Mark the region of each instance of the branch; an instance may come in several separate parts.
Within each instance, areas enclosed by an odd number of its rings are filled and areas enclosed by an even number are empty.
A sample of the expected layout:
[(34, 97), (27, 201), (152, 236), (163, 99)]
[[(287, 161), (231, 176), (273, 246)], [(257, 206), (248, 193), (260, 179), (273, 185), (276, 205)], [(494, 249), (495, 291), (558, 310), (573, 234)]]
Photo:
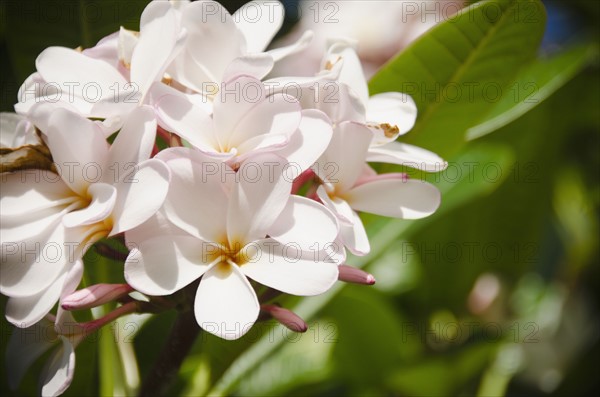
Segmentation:
[(157, 396), (162, 394), (178, 372), (180, 367), (193, 345), (199, 333), (200, 329), (196, 322), (193, 310), (187, 310), (180, 313), (175, 322), (168, 338), (153, 367), (150, 372), (146, 377), (140, 389), (139, 396)]

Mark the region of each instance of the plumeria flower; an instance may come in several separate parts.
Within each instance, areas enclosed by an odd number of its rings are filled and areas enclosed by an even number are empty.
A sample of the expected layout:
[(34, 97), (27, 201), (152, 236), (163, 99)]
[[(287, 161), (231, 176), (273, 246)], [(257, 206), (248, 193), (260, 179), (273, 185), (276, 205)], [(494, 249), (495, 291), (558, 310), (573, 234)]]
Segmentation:
[(166, 195), (170, 176), (168, 168), (161, 160), (149, 159), (156, 132), (156, 123), (152, 109), (141, 107), (133, 112), (112, 144), (108, 144), (101, 129), (93, 122), (65, 109), (55, 109), (48, 123), (47, 143), (54, 159), (58, 174), (43, 170), (25, 170), (2, 175), (1, 217), (2, 255), (0, 292), (10, 297), (6, 310), (6, 318), (18, 327), (27, 327), (40, 320), (54, 305), (60, 296), (74, 291), (81, 278), (81, 259), (86, 249), (101, 238), (118, 234), (141, 224), (154, 214), (162, 204)]
[(292, 180), (286, 177), (286, 163), (281, 157), (271, 154), (262, 154), (243, 164), (236, 172), (224, 163), (218, 163), (197, 151), (186, 149), (177, 149), (179, 157), (165, 156), (172, 173), (171, 186), (164, 206), (165, 216), (175, 227), (159, 222), (157, 217), (136, 229), (126, 233), (128, 244), (135, 244), (125, 264), (125, 276), (128, 283), (142, 293), (154, 296), (169, 295), (201, 278), (195, 297), (194, 309), (197, 323), (207, 331), (226, 339), (237, 339), (246, 333), (257, 319), (260, 308), (256, 294), (248, 278), (269, 287), (295, 295), (315, 295), (327, 291), (337, 279), (339, 258), (332, 247), (338, 233), (338, 226), (335, 216), (321, 204), (307, 198), (290, 195)]
[(268, 96), (268, 90), (261, 81), (249, 76), (239, 76), (225, 83), (223, 89), (217, 94), (212, 115), (183, 97), (167, 95), (163, 97), (157, 106), (157, 112), (161, 126), (183, 138), (199, 151), (234, 167), (248, 158), (261, 152), (277, 152), (298, 167), (298, 175), (312, 164), (326, 148), (332, 135), (331, 124), (327, 116), (317, 110), (302, 110), (296, 99), (283, 93)]
[(312, 37), (312, 32), (305, 32), (296, 42), (291, 45), (263, 52), (282, 26), (284, 15), (283, 5), (277, 1), (253, 1), (244, 5), (232, 15), (216, 1), (200, 1), (188, 3), (173, 2), (173, 7), (177, 9), (181, 19), (181, 26), (187, 30), (187, 38), (183, 50), (174, 60), (167, 71), (174, 80), (195, 91), (212, 97), (218, 92), (221, 82), (241, 73), (261, 79), (271, 71), (275, 62), (300, 51), (307, 46)]
[[(107, 136), (118, 130), (123, 124), (129, 113), (142, 104), (153, 104), (153, 96), (160, 97), (165, 90), (172, 94), (176, 91), (158, 82), (163, 81), (165, 70), (180, 49), (186, 33), (181, 30), (174, 11), (168, 2), (152, 2), (145, 9), (141, 16), (139, 38), (134, 48), (130, 49), (127, 60), (122, 60), (124, 43), (120, 43), (117, 33), (103, 39), (93, 48), (83, 51), (62, 47), (48, 47), (36, 59), (36, 71), (23, 84), (19, 92), (19, 101), (15, 106), (16, 113), (29, 115), (36, 125), (44, 132), (52, 111), (57, 108), (65, 108), (88, 118), (107, 119), (101, 124)], [(34, 107), (37, 103), (46, 103), (52, 106)]]
[(365, 162), (372, 139), (372, 132), (362, 124), (353, 122), (345, 122), (334, 134), (328, 149), (316, 163), (315, 171), (323, 183), (316, 191), (318, 197), (337, 217), (340, 223), (340, 240), (353, 254), (366, 255), (370, 250), (369, 240), (363, 225), (357, 213), (359, 211), (390, 217), (405, 219), (418, 219), (433, 214), (440, 204), (440, 193), (434, 186), (422, 181), (408, 179), (404, 173), (392, 173), (377, 175)]
[(342, 109), (353, 109), (351, 113), (346, 112), (342, 116), (344, 120), (350, 120), (366, 124), (373, 131), (373, 136), (367, 155), (367, 162), (382, 162), (403, 165), (429, 172), (436, 172), (444, 170), (447, 166), (446, 162), (434, 153), (415, 146), (397, 142), (397, 138), (411, 130), (415, 123), (417, 116), (417, 108), (415, 102), (409, 95), (396, 92), (381, 93), (370, 96), (366, 79), (359, 59), (352, 45), (346, 42), (337, 42), (330, 47), (322, 63), (322, 69), (331, 68), (333, 64), (341, 62), (341, 71), (338, 78), (340, 85), (339, 101), (348, 103), (338, 107)]

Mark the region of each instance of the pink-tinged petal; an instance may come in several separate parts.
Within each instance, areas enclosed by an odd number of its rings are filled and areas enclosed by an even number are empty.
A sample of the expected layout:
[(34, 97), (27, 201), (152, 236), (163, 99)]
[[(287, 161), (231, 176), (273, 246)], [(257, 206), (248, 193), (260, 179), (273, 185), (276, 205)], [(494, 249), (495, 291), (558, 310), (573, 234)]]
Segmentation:
[[(83, 272), (84, 268), (82, 256), (83, 256), (85, 247), (79, 246), (77, 253), (76, 259), (73, 264), (68, 270), (66, 278), (62, 286), (62, 289), (56, 314), (55, 329), (60, 333), (71, 332), (75, 332), (72, 327), (76, 321), (70, 313), (62, 308), (61, 304), (62, 300), (75, 291), (79, 286), (83, 278)], [(66, 331), (63, 332), (62, 327), (66, 327)], [(96, 241), (89, 241), (90, 244)], [(73, 342), (76, 344), (79, 342)]]
[(219, 142), (215, 139), (215, 135), (212, 118), (204, 110), (196, 106), (184, 98), (172, 95), (166, 95), (157, 103), (157, 114), (159, 118), (159, 124), (167, 130), (175, 133), (187, 141), (195, 147), (205, 152), (219, 152)]
[(52, 355), (49, 360), (42, 373), (41, 390), (40, 394), (44, 396), (57, 396), (63, 393), (70, 385), (73, 379), (75, 367), (75, 354), (73, 344), (65, 336), (60, 336), (62, 344)]
[(131, 251), (125, 263), (125, 278), (129, 284), (137, 290), (148, 295), (158, 296), (169, 295), (191, 283), (203, 275), (215, 259), (216, 247), (188, 235), (179, 235), (175, 236), (159, 236), (139, 243)]
[[(60, 222), (60, 217), (56, 217), (47, 229), (36, 230), (31, 239), (7, 241), (2, 241), (2, 262), (0, 266), (2, 274), (0, 281), (0, 291), (7, 296), (16, 297), (26, 297), (40, 293), (46, 289), (65, 273), (73, 261), (77, 259), (77, 246), (83, 238), (78, 235), (81, 231), (80, 229), (67, 230)], [(24, 222), (27, 227), (33, 224)], [(2, 232), (4, 240), (5, 231), (3, 228)]]
[(57, 336), (54, 332), (54, 324), (46, 318), (44, 318), (30, 328), (26, 329), (17, 328), (13, 329), (6, 347), (6, 361), (7, 365), (5, 366), (9, 386), (12, 390), (16, 390), (29, 368), (42, 354), (53, 346), (56, 341)]
[(284, 147), (289, 142), (289, 138), (287, 135), (279, 134), (263, 134), (251, 138), (236, 147), (233, 153), (236, 153), (235, 162), (241, 163), (254, 156), (260, 153), (271, 152), (277, 151), (280, 148)]
[(436, 154), (425, 149), (415, 146), (398, 142), (391, 142), (384, 145), (369, 148), (366, 158), (368, 162), (381, 162), (402, 165), (428, 172), (437, 172), (442, 171), (447, 168), (448, 163)]
[(305, 31), (299, 39), (294, 43), (290, 45), (269, 50), (267, 53), (271, 55), (275, 62), (294, 54), (298, 53), (302, 51), (307, 48), (314, 36), (314, 33), (311, 31)]
[(126, 66), (131, 66), (131, 61), (134, 50), (139, 40), (139, 33), (137, 32), (125, 29), (122, 25), (118, 34), (118, 60)]
[(41, 99), (40, 102), (32, 105), (27, 114), (27, 118), (45, 135), (48, 134), (50, 118), (56, 109), (65, 109), (75, 113), (81, 113), (73, 104), (65, 101), (51, 102), (47, 102)]
[(360, 269), (351, 266), (345, 265), (339, 265), (339, 280), (341, 281), (363, 285), (373, 285), (376, 281), (374, 276)]
[[(295, 98), (282, 94), (276, 94), (258, 103), (238, 120), (237, 124), (233, 126), (233, 130), (219, 130), (230, 132), (228, 139), (223, 141), (230, 147), (238, 148), (241, 153), (244, 150), (248, 150), (247, 146), (259, 146), (247, 144), (247, 142), (258, 136), (265, 135), (280, 135), (286, 137), (286, 143), (292, 135), (297, 129), (300, 123), (302, 115), (301, 109)], [(217, 111), (215, 106), (215, 117)]]
[[(128, 117), (110, 148), (107, 166), (112, 170), (116, 170), (123, 172), (139, 163), (150, 158), (150, 155), (155, 141), (157, 124), (153, 109), (147, 106), (142, 106), (135, 109)], [(115, 182), (113, 173), (106, 172), (104, 176), (104, 181), (109, 182)]]
[(340, 238), (342, 242), (352, 254), (359, 256), (367, 255), (370, 251), (370, 243), (366, 231), (362, 222), (357, 213), (353, 211), (353, 223), (350, 225), (346, 225), (342, 224), (340, 228)]
[(246, 276), (266, 286), (291, 294), (305, 296), (317, 295), (326, 291), (337, 281), (338, 275), (337, 263), (325, 253), (317, 251), (302, 252), (297, 245), (291, 244), (282, 245), (272, 240), (261, 240), (252, 243), (242, 249), (250, 259), (239, 267)]
[(199, 153), (188, 149), (186, 158), (184, 150), (180, 151), (183, 157), (167, 162), (172, 174), (169, 192), (165, 201), (165, 214), (168, 219), (180, 228), (204, 241), (214, 241), (219, 242), (226, 237), (227, 204), (229, 200), (228, 195), (229, 191), (227, 180), (233, 179), (235, 172), (225, 164), (218, 161), (208, 159)]
[(26, 328), (40, 321), (53, 307), (59, 299), (64, 281), (68, 275), (64, 272), (60, 277), (53, 282), (49, 287), (35, 295), (24, 297), (13, 297), (9, 298), (6, 307), (6, 319), (15, 326), (21, 328)]
[[(222, 83), (219, 92), (214, 100), (213, 117), (216, 131), (219, 141), (223, 144), (228, 144), (238, 128), (244, 133), (242, 121), (246, 116), (251, 116), (254, 108), (262, 105), (265, 100), (267, 93), (266, 88), (262, 82), (256, 78), (244, 75), (237, 77), (232, 80)], [(259, 112), (262, 117), (271, 116), (275, 111), (276, 107), (272, 113), (268, 114), (268, 110)], [(264, 120), (258, 119), (257, 123), (262, 127), (272, 119)], [(254, 128), (249, 134), (253, 136), (267, 131), (258, 131)], [(240, 136), (236, 143), (241, 143), (244, 139)]]
[(296, 314), (290, 310), (274, 305), (262, 305), (261, 310), (268, 313), (276, 320), (289, 329), (295, 332), (307, 332), (308, 327), (304, 320)]
[[(345, 84), (323, 78), (321, 78), (310, 85), (300, 86), (301, 90), (299, 94), (299, 99), (303, 109), (308, 109), (315, 108), (325, 113), (331, 120), (333, 124), (339, 124), (345, 121), (354, 121), (360, 123), (365, 123), (365, 107), (355, 93)], [(295, 92), (291, 89), (287, 89), (289, 93)], [(295, 84), (290, 87), (299, 87)]]
[(353, 220), (353, 211), (349, 204), (344, 200), (340, 198), (336, 197), (330, 197), (323, 185), (322, 185), (317, 188), (317, 196), (322, 203), (333, 213), (335, 214), (340, 223), (348, 225), (352, 224)]
[(41, 170), (28, 170), (2, 175), (2, 194), (0, 198), (0, 211), (3, 219), (8, 216), (22, 216), (54, 207), (63, 206), (78, 200), (74, 194), (59, 176), (49, 171)]
[(234, 13), (233, 18), (236, 26), (243, 34), (247, 43), (247, 52), (252, 53), (262, 52), (266, 48), (282, 26), (284, 17), (284, 7), (279, 1), (251, 1), (240, 8)]
[(436, 211), (440, 204), (441, 198), (439, 190), (431, 184), (417, 180), (386, 179), (377, 180), (362, 184), (345, 193), (345, 198), (353, 209), (379, 215), (404, 219), (419, 219), (430, 215)]
[(336, 216), (320, 203), (300, 196), (290, 196), (286, 206), (269, 230), (268, 235), (272, 238), (283, 244), (294, 244), (300, 246), (302, 250), (323, 250), (326, 245), (334, 242), (339, 232), (339, 227)]
[(199, 93), (210, 95), (215, 94), (218, 89), (218, 84), (215, 80), (214, 76), (201, 65), (197, 63), (191, 55), (187, 47), (183, 49), (167, 68), (167, 72), (174, 80), (191, 89)]
[[(82, 95), (87, 95), (83, 89), (86, 84), (93, 84), (96, 88), (101, 98), (109, 97), (113, 94), (115, 83), (118, 87), (122, 87), (127, 82), (122, 75), (113, 67), (103, 61), (89, 57), (75, 50), (63, 47), (49, 47), (42, 52), (36, 60), (36, 68), (45, 81), (55, 83), (62, 87), (66, 87), (73, 82), (78, 82), (79, 86), (75, 85), (74, 92), (82, 92)], [(92, 96), (90, 88), (89, 96)], [(112, 91), (110, 87), (114, 87)]]
[(366, 120), (370, 124), (387, 124), (398, 127), (398, 132), (390, 136), (386, 136), (381, 128), (373, 130), (377, 134), (374, 138), (374, 144), (384, 144), (392, 141), (396, 139), (398, 135), (402, 135), (408, 132), (414, 126), (417, 115), (417, 108), (415, 102), (409, 95), (396, 92), (388, 92), (374, 95), (370, 97), (367, 106)]
[(85, 49), (81, 52), (85, 55), (91, 58), (101, 60), (118, 70), (119, 64), (119, 32), (114, 32), (100, 39), (97, 44), (93, 47)]
[(323, 181), (333, 183), (337, 192), (343, 192), (351, 188), (359, 177), (362, 171), (365, 161), (366, 156), (372, 137), (372, 133), (367, 127), (362, 124), (351, 122), (343, 122), (334, 129), (334, 133), (328, 148), (318, 161), (315, 170), (319, 176)]
[(324, 59), (322, 69), (326, 69), (328, 64), (335, 64), (340, 61), (343, 62), (341, 72), (339, 78), (340, 82), (348, 85), (355, 93), (359, 97), (361, 102), (366, 105), (369, 99), (369, 94), (366, 80), (360, 60), (354, 48), (347, 43), (339, 42), (330, 47)]
[(272, 69), (274, 64), (273, 58), (269, 54), (263, 53), (259, 53), (255, 54), (248, 54), (235, 59), (228, 65), (223, 75), (223, 81), (228, 81), (240, 75), (247, 75), (260, 80), (266, 76)]
[(96, 182), (101, 178), (108, 154), (108, 145), (102, 132), (93, 122), (83, 117), (64, 109), (57, 109), (50, 118), (47, 136), (47, 142), (62, 179), (68, 184), (70, 188), (81, 196), (85, 195), (90, 182)]
[(242, 164), (238, 171), (239, 182), (234, 185), (227, 212), (227, 235), (230, 244), (245, 244), (265, 237), (268, 231), (285, 207), (290, 194), (293, 178), (287, 178), (285, 167), (287, 163), (283, 158), (270, 154), (260, 154)]
[(149, 159), (136, 166), (134, 171), (118, 182), (115, 186), (117, 189), (117, 198), (112, 214), (113, 228), (110, 235), (114, 235), (133, 228), (143, 223), (156, 213), (163, 203), (167, 194), (169, 188), (170, 172), (165, 163), (157, 159)]
[(82, 209), (68, 213), (63, 218), (63, 225), (66, 227), (74, 227), (94, 224), (107, 218), (111, 213), (115, 205), (117, 198), (117, 191), (115, 187), (111, 185), (103, 183), (95, 183), (90, 186), (87, 191), (88, 196), (91, 196), (91, 201), (88, 206)]
[(187, 6), (183, 15), (182, 24), (188, 30), (187, 49), (190, 55), (198, 65), (202, 65), (211, 82), (220, 83), (228, 64), (234, 59), (246, 53), (246, 45), (244, 36), (235, 25), (234, 21), (228, 11), (217, 2), (209, 1), (196, 1)]
[(249, 282), (236, 265), (220, 264), (213, 267), (205, 273), (201, 281), (196, 294), (194, 308), (197, 322), (204, 330), (222, 338), (232, 340), (240, 338), (252, 327), (258, 317), (260, 309), (256, 294)]
[(327, 148), (331, 140), (333, 132), (330, 120), (323, 112), (314, 109), (302, 110), (302, 118), (297, 130), (291, 137), (290, 140), (285, 147), (275, 152), (277, 154), (286, 159), (297, 171), (298, 175), (305, 171), (314, 164)]
[(174, 50), (179, 31), (178, 22), (174, 11), (168, 2), (151, 2), (146, 7), (141, 15), (140, 26), (140, 36), (131, 58), (131, 81), (136, 83), (140, 91), (144, 94), (146, 93), (154, 81), (160, 81), (163, 75)]

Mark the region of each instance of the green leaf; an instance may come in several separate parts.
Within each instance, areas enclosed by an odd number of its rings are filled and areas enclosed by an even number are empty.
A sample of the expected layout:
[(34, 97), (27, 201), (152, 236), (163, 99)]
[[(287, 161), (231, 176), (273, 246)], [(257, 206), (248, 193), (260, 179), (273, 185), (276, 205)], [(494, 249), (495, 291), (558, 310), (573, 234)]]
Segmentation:
[(582, 45), (570, 49), (548, 59), (538, 59), (523, 69), (509, 86), (508, 92), (502, 98), (490, 111), (485, 117), (482, 123), (470, 128), (467, 132), (466, 139), (471, 140), (488, 134), (510, 123), (542, 102), (573, 78), (587, 65), (598, 56), (598, 47), (591, 45)]
[(544, 8), (539, 0), (491, 0), (477, 3), (462, 10), (456, 15), (437, 26), (417, 40), (378, 72), (372, 79), (369, 86), (371, 94), (393, 91), (404, 92), (411, 95), (417, 104), (419, 112), (417, 123), (405, 140), (410, 143), (425, 147), (446, 157), (456, 151), (465, 141), (465, 131), (482, 121), (482, 116), (489, 112), (506, 92), (506, 87), (513, 79), (520, 68), (534, 57), (542, 37), (546, 20)]

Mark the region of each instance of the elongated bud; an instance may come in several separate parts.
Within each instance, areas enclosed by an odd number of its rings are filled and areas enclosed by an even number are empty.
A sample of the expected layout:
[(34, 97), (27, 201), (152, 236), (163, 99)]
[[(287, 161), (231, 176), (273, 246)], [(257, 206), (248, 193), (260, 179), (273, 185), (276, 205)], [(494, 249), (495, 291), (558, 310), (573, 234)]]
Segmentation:
[(280, 307), (276, 305), (265, 305), (261, 306), (262, 310), (267, 312), (276, 320), (289, 329), (295, 332), (307, 332), (308, 327), (304, 320), (290, 310)]
[(339, 265), (338, 268), (339, 272), (338, 279), (341, 281), (358, 284), (367, 285), (373, 285), (376, 281), (374, 276), (362, 270), (346, 265)]
[(62, 308), (66, 310), (77, 310), (86, 309), (102, 305), (102, 304), (116, 300), (133, 291), (132, 287), (127, 284), (98, 284), (76, 291), (62, 299), (61, 304)]

